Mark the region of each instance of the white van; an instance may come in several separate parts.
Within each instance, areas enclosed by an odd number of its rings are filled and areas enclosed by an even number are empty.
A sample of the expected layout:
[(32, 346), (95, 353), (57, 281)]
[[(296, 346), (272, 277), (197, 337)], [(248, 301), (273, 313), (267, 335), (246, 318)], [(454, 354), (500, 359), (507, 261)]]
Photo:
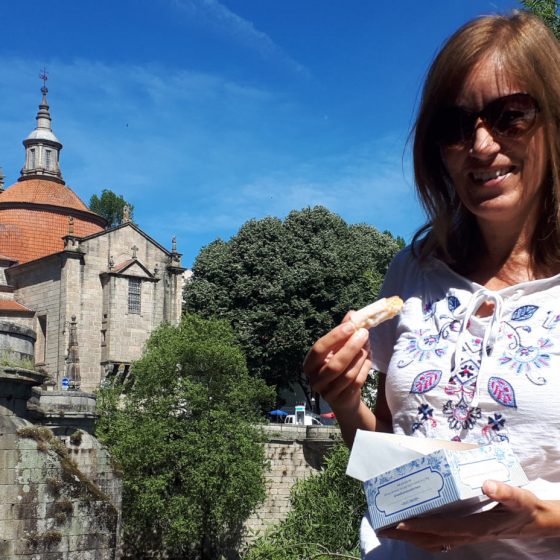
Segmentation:
[[(304, 421), (303, 425), (307, 426), (316, 425), (323, 425), (321, 421), (314, 417), (308, 414), (304, 414)], [(296, 415), (292, 414), (286, 416), (284, 422), (286, 424), (297, 424), (296, 419)]]

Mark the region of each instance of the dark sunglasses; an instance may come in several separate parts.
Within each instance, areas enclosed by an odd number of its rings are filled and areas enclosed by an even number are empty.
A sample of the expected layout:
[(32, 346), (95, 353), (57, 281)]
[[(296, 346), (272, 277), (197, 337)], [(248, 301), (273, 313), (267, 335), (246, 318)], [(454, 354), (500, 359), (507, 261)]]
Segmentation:
[(537, 114), (540, 110), (537, 101), (530, 95), (526, 93), (514, 93), (494, 100), (489, 103), (479, 112), (470, 112), (458, 106), (451, 106), (442, 108), (436, 113), (433, 124), (435, 140), (441, 147), (461, 147), (472, 141), (479, 117), (492, 135), (508, 138), (518, 138), (529, 132), (536, 122)]

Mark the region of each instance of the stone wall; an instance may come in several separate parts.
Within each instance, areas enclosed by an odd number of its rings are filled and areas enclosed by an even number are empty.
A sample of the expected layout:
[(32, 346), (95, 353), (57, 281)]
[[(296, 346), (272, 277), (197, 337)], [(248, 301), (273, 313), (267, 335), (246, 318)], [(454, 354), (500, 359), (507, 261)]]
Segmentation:
[(269, 469), (266, 476), (267, 497), (264, 503), (253, 513), (246, 523), (246, 543), (250, 542), (265, 532), (267, 528), (283, 520), (287, 515), (290, 509), (290, 492), (296, 482), (320, 471), (325, 454), (334, 443), (341, 441), (339, 428), (323, 426), (319, 427), (276, 424), (262, 425), (268, 440), (265, 445), (269, 465)]
[[(117, 560), (119, 553), (121, 482), (108, 453), (87, 430), (73, 428), (71, 419), (64, 418), (65, 425), (57, 425), (55, 414), (56, 408), (65, 404), (51, 399), (47, 407), (41, 407), (39, 391), (31, 400), (32, 387), (43, 382), (46, 376), (32, 371), (12, 368), (0, 369), (0, 559), (5, 560)], [(52, 429), (30, 421), (27, 417), (32, 411), (34, 419), (41, 416), (52, 425)], [(28, 405), (34, 400), (35, 404), (29, 410)]]
[(33, 361), (34, 355), (34, 345), (36, 338), (35, 332), (26, 326), (20, 325), (10, 321), (0, 320), (0, 359), (13, 360), (26, 360)]

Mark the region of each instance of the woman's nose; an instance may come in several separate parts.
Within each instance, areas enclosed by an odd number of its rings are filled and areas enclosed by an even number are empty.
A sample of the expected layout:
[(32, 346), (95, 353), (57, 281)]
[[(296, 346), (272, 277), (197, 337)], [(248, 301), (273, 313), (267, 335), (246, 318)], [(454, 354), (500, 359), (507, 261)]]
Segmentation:
[(500, 145), (495, 140), (489, 127), (482, 119), (478, 119), (474, 130), (471, 148), (468, 152), (472, 155), (482, 157), (496, 153), (500, 149)]

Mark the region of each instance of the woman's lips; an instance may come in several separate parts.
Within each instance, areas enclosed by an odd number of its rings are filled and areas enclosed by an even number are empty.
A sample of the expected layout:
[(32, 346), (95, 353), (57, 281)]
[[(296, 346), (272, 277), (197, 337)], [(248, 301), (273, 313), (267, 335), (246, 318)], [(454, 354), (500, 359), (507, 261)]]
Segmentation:
[(515, 170), (515, 166), (508, 166), (495, 169), (474, 171), (469, 173), (470, 179), (477, 184), (483, 184), (496, 181), (497, 182), (501, 182), (505, 176), (511, 173)]

